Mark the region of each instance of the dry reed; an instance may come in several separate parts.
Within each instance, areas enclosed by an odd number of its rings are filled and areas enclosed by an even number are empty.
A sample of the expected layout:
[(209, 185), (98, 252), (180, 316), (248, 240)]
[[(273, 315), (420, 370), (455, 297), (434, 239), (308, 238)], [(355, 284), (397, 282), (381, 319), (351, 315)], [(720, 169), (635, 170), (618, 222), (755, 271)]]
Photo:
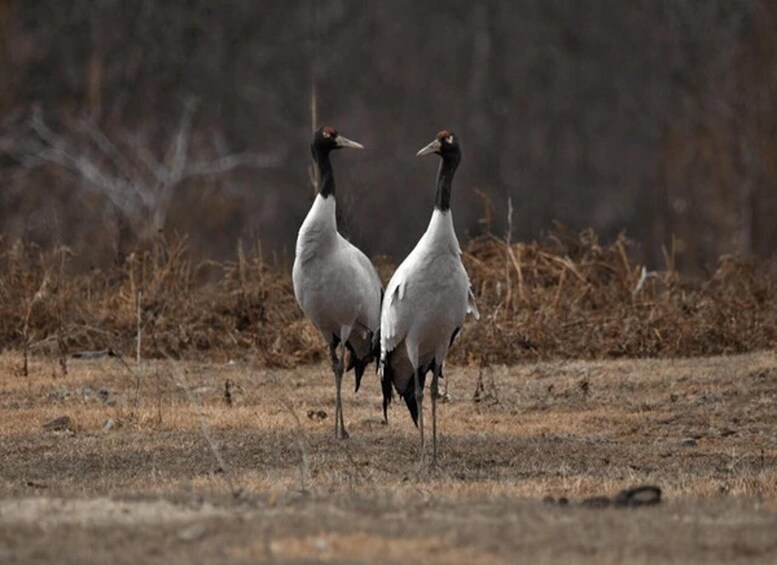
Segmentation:
[[(491, 236), (475, 239), (464, 248), (464, 258), (482, 315), (480, 323), (469, 323), (451, 354), (455, 362), (483, 365), (555, 358), (655, 357), (705, 355), (773, 348), (777, 343), (777, 277), (775, 264), (727, 256), (721, 258), (715, 272), (703, 279), (685, 277), (675, 270), (673, 253), (668, 252), (665, 269), (651, 273), (632, 259), (631, 245), (622, 235), (609, 245), (601, 245), (592, 230), (574, 233), (559, 228), (543, 242), (513, 243)], [(288, 265), (273, 265), (265, 261), (258, 242), (250, 251), (239, 245), (235, 262), (192, 261), (185, 237), (168, 238), (161, 234), (151, 244), (130, 254), (123, 265), (76, 273), (69, 263), (71, 254), (65, 247), (45, 251), (30, 243), (0, 241), (0, 343), (4, 349), (28, 349), (31, 353), (108, 349), (128, 353), (135, 349), (142, 329), (142, 357), (159, 358), (164, 350), (178, 357), (220, 360), (247, 358), (266, 367), (290, 367), (322, 360), (325, 352), (319, 335), (303, 318), (295, 302)], [(380, 257), (375, 261), (385, 282), (395, 263)]]

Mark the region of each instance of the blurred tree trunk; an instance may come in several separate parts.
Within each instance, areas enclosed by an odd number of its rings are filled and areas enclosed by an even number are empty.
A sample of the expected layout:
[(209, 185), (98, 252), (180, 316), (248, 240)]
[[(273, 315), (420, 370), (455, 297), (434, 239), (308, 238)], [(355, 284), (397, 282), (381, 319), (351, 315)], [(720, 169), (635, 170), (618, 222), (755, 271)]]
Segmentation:
[[(0, 0), (0, 36), (3, 40), (0, 43), (0, 72), (7, 70), (9, 53), (7, 48), (12, 41), (12, 26), (14, 22), (13, 8), (11, 0)], [(0, 113), (13, 105), (12, 92), (8, 87), (0, 89)], [(8, 73), (3, 72), (4, 80)]]
[(99, 120), (102, 106), (102, 71), (103, 67), (101, 54), (94, 50), (89, 61), (88, 78), (88, 94), (87, 107), (93, 120)]
[(777, 256), (777, 110), (777, 33), (777, 2), (760, 2), (752, 18), (753, 31), (748, 46), (744, 51), (739, 68), (746, 68), (750, 71), (741, 84), (750, 90), (736, 89), (739, 93), (745, 92), (743, 103), (752, 113), (752, 148), (756, 161), (756, 174), (749, 192), (749, 220), (751, 251), (762, 256)]
[(671, 225), (671, 209), (669, 201), (669, 186), (671, 174), (668, 169), (674, 144), (667, 126), (662, 128), (660, 147), (661, 151), (657, 164), (657, 172), (652, 185), (646, 193), (649, 197), (648, 205), (645, 209), (647, 218), (650, 224), (650, 232), (651, 240), (648, 247), (648, 258), (654, 266), (658, 266), (663, 261), (662, 248), (668, 249), (674, 232)]
[[(489, 2), (472, 4), (473, 46), (468, 88), (469, 106), (472, 110), (468, 122), (469, 131), (467, 137), (478, 157), (479, 168), (477, 175), (492, 194), (502, 194), (505, 200), (509, 197), (510, 183), (505, 182), (503, 171), (503, 157), (506, 150), (506, 142), (509, 126), (507, 122), (506, 103), (509, 93), (509, 88), (505, 73), (506, 40), (502, 22), (510, 8), (510, 3), (500, 2)], [(505, 218), (499, 218), (500, 222)]]

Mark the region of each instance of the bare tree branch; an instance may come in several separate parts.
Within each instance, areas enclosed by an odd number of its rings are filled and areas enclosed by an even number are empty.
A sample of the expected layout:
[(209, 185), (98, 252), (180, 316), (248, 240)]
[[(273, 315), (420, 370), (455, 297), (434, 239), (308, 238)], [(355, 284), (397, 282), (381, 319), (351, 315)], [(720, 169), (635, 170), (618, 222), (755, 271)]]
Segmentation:
[(188, 166), (182, 176), (183, 179), (198, 176), (205, 176), (221, 174), (243, 166), (259, 169), (275, 166), (280, 162), (278, 156), (272, 155), (258, 155), (251, 153), (239, 153), (241, 154), (228, 155), (212, 161), (206, 162), (196, 162), (192, 163)]
[(139, 134), (123, 135), (128, 152), (115, 143), (92, 121), (81, 120), (69, 135), (58, 134), (47, 125), (40, 107), (34, 108), (24, 130), (0, 138), (0, 153), (9, 155), (29, 169), (49, 164), (57, 165), (83, 181), (82, 189), (105, 197), (117, 211), (133, 225), (136, 233), (141, 234), (164, 225), (175, 188), (184, 180), (199, 176), (213, 176), (226, 173), (240, 167), (265, 168), (277, 165), (281, 161), (278, 155), (245, 152), (225, 155), (215, 159), (192, 160), (190, 156), (191, 150), (193, 117), (197, 104), (193, 97), (185, 101), (178, 128), (169, 144), (167, 153), (163, 159), (157, 159)]

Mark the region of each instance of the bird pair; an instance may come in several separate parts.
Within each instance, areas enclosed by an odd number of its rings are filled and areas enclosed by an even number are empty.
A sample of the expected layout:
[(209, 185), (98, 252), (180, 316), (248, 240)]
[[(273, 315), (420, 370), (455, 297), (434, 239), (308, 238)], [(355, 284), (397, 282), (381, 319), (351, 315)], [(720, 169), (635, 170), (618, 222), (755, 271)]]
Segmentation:
[[(442, 158), (437, 178), (435, 205), (427, 230), (393, 275), (384, 294), (377, 272), (366, 256), (338, 233), (335, 215), (335, 182), (330, 157), (331, 151), (342, 148), (364, 148), (360, 144), (343, 137), (332, 127), (322, 127), (315, 132), (311, 145), (312, 154), (320, 173), (319, 192), (298, 233), (293, 274), (295, 296), (306, 317), (317, 327), (328, 344), (336, 388), (335, 433), (339, 439), (348, 437), (344, 423), (341, 399), (341, 385), (344, 372), (354, 368), (357, 392), (365, 369), (377, 357), (382, 386), (384, 419), (393, 395), (392, 387), (403, 398), (420, 433), (422, 463), (425, 456), (423, 413), (423, 391), (427, 373), (431, 370), (432, 428), (433, 442), (432, 465), (436, 464), (436, 407), (439, 380), (442, 375), (444, 360), (467, 315), (479, 316), (467, 275), (460, 258), (461, 253), (451, 217), (450, 202), (453, 177), (462, 157), (458, 137), (447, 130), (439, 132), (433, 141), (418, 151), (417, 156), (436, 154)], [(349, 365), (345, 367), (345, 350), (350, 352)]]

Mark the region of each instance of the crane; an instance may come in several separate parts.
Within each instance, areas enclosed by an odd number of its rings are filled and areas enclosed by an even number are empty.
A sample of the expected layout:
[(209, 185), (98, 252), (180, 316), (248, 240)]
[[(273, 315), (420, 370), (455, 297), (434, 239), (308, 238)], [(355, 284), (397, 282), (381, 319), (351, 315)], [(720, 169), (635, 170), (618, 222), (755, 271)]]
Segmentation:
[[(320, 174), (319, 191), (298, 233), (292, 276), (295, 296), (304, 314), (319, 330), (327, 343), (336, 387), (335, 434), (338, 439), (347, 438), (342, 409), (341, 385), (344, 372), (353, 368), (355, 373), (355, 389), (357, 393), (365, 369), (377, 356), (375, 336), (379, 329), (382, 286), (375, 268), (366, 256), (338, 232), (336, 220), (335, 183), (330, 157), (332, 151), (343, 148), (363, 149), (363, 145), (339, 135), (332, 127), (320, 127), (314, 134), (310, 149)], [(345, 368), (345, 350), (350, 352), (350, 364)], [(336, 352), (341, 345), (341, 354)]]
[(422, 464), (425, 453), (423, 414), (423, 391), (426, 374), (431, 371), (432, 424), (433, 446), (432, 465), (437, 465), (436, 426), (436, 408), (439, 381), (447, 352), (460, 330), (468, 313), (479, 319), (479, 315), (467, 274), (461, 261), (461, 252), (454, 228), (450, 204), (452, 181), (461, 159), (461, 152), (458, 137), (447, 129), (437, 134), (433, 141), (418, 151), (417, 156), (436, 154), (442, 157), (437, 177), (435, 205), (427, 230), (391, 278), (386, 290), (381, 313), (379, 370), (382, 382), (384, 419), (387, 418), (387, 409), (392, 397), (392, 386), (404, 400), (413, 420), (420, 432)]

